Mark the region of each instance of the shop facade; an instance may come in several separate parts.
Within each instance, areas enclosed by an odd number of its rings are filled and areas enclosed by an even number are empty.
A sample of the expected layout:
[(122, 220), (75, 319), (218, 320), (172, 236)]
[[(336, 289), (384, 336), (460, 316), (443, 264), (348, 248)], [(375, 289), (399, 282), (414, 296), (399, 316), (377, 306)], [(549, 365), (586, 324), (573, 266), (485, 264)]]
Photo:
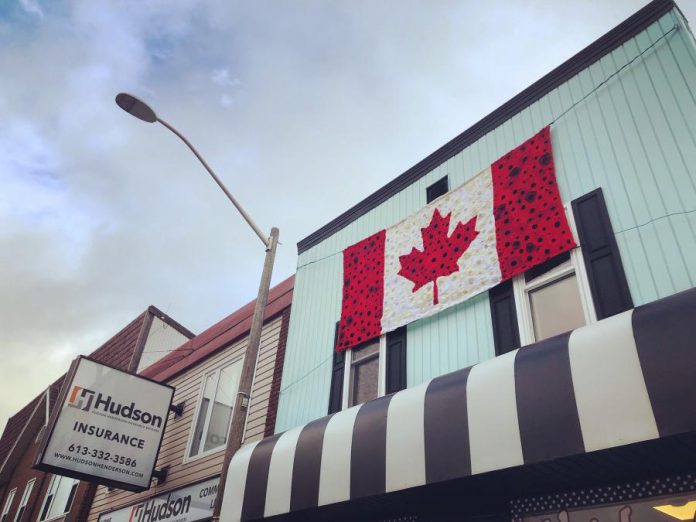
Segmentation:
[[(255, 302), (251, 302), (184, 344), (141, 372), (139, 375), (175, 387), (173, 403), (179, 411), (170, 413), (156, 467), (160, 477), (153, 480), (150, 488), (140, 493), (134, 493), (104, 486), (98, 486), (87, 520), (102, 522), (148, 522), (163, 521), (194, 522), (211, 518), (226, 446), (227, 433), (233, 413), (233, 406), (247, 344)], [(273, 433), (294, 283), (293, 276), (270, 290), (247, 416), (244, 441), (250, 443)]]
[(275, 435), (240, 449), (230, 467), (222, 520), (276, 520), (616, 520), (693, 520), (696, 507), (692, 470), (696, 470), (695, 379), (696, 265), (690, 261), (696, 253), (696, 44), (685, 19), (673, 1), (656, 0), (380, 190), (301, 241)]
[[(76, 521), (85, 519), (91, 498), (92, 486), (87, 482), (37, 470), (33, 468), (43, 435), (53, 412), (66, 376), (63, 375), (40, 395), (9, 419), (0, 441), (0, 520), (17, 522), (32, 520), (43, 522), (66, 520)], [(165, 352), (174, 349), (192, 337), (193, 333), (155, 307), (151, 306), (89, 355), (96, 361), (126, 371), (136, 371), (143, 357), (156, 359)]]

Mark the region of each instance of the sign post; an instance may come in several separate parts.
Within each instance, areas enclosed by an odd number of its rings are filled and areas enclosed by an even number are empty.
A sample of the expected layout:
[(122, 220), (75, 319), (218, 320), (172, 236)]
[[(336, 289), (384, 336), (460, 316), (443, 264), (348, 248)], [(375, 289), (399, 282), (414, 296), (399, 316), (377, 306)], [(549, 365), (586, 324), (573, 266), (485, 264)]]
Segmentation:
[(166, 425), (174, 391), (172, 387), (119, 370), (80, 356), (73, 363), (62, 389), (34, 467), (49, 472), (132, 491), (142, 491), (149, 488)]

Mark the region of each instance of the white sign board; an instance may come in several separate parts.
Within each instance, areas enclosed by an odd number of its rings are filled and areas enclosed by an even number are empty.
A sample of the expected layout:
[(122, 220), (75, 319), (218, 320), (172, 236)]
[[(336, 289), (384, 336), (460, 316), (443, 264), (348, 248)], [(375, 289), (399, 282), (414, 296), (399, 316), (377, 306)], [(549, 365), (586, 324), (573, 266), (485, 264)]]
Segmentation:
[(80, 357), (74, 364), (63, 388), (49, 432), (44, 442), (44, 447), (37, 460), (37, 467), (55, 473), (135, 491), (140, 491), (148, 488), (161, 443), (174, 390), (168, 386)]
[(212, 517), (214, 505), (218, 490), (219, 478), (215, 478), (198, 484), (182, 488), (147, 499), (133, 505), (110, 512), (100, 514), (97, 522), (166, 522), (170, 521), (183, 522), (194, 522)]

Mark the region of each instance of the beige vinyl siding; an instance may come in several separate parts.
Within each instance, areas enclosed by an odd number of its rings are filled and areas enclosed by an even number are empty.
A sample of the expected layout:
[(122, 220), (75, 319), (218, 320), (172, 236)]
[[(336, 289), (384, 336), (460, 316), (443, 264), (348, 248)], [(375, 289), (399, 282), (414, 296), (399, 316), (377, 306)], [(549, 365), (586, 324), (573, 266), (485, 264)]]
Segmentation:
[[(194, 420), (204, 375), (242, 358), (248, 339), (246, 338), (206, 359), (184, 373), (173, 378), (167, 383), (175, 387), (173, 404), (185, 403), (183, 414), (177, 418), (170, 414), (156, 468), (170, 467), (167, 481), (160, 486), (153, 485), (151, 489), (141, 493), (132, 493), (116, 489), (110, 491), (104, 486), (98, 487), (90, 512), (88, 521), (95, 521), (102, 512), (109, 511), (133, 504), (143, 499), (215, 476), (220, 473), (224, 456), (224, 449), (215, 453), (185, 461), (192, 427)], [(256, 440), (263, 437), (273, 372), (280, 333), (282, 318), (278, 317), (264, 325), (252, 392), (245, 434), (245, 442)]]

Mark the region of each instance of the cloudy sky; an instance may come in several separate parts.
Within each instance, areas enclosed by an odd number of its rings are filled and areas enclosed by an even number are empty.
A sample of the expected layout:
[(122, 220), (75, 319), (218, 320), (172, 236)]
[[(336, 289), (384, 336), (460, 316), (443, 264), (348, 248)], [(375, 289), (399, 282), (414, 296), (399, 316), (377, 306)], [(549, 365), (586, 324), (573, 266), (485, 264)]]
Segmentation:
[[(7, 418), (63, 372), (77, 353), (90, 353), (152, 303), (197, 333), (253, 298), (263, 257), (261, 245), (182, 143), (162, 127), (139, 122), (120, 111), (112, 101), (117, 91), (129, 91), (149, 101), (161, 116), (185, 132), (264, 229), (279, 225), (282, 238), (273, 282), (279, 282), (294, 272), (298, 241), (418, 161), (643, 6), (647, 0), (419, 1), (188, 1), (0, 0), (0, 351), (0, 428)], [(696, 5), (683, 1), (687, 17), (696, 18)]]

